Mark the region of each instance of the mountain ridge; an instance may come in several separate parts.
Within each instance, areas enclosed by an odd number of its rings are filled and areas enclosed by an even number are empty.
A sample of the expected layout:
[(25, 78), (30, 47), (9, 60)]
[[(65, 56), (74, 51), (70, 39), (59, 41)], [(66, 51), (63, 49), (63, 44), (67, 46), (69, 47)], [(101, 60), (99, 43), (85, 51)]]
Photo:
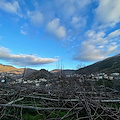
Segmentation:
[(38, 71), (30, 68), (17, 68), (11, 65), (6, 65), (0, 64), (0, 72), (14, 73), (17, 74), (23, 74), (25, 70), (25, 76), (27, 76), (32, 73), (36, 71)]
[(83, 74), (87, 74), (99, 72), (104, 72), (108, 73), (115, 72), (120, 72), (120, 54), (117, 54), (117, 55), (109, 57), (103, 60), (97, 62), (91, 65), (87, 66), (83, 68), (78, 69), (77, 72)]
[[(62, 72), (73, 72), (75, 71), (76, 73), (83, 74), (87, 74), (99, 72), (105, 72), (109, 73), (114, 72), (120, 72), (120, 54), (118, 54), (113, 56), (112, 56), (105, 59), (92, 64), (87, 66), (83, 68), (77, 69), (79, 70), (74, 70), (70, 69), (62, 70)], [(6, 65), (0, 64), (0, 72), (7, 72), (11, 73), (20, 74), (24, 73), (24, 69), (25, 71), (25, 76), (28, 76), (33, 73), (39, 71), (34, 69), (28, 68), (15, 68), (14, 66), (10, 65)], [(50, 71), (49, 72), (53, 74), (61, 72), (61, 69), (54, 69)]]
[(16, 68), (11, 65), (6, 65), (0, 64), (0, 72), (6, 72), (18, 74), (22, 74), (24, 72), (24, 68)]

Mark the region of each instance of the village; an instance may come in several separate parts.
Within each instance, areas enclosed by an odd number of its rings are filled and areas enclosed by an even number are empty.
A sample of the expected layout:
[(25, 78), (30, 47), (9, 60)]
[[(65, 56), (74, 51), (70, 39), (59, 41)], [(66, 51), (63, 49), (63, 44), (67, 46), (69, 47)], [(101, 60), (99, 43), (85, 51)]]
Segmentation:
[[(55, 72), (55, 78), (54, 78), (56, 81), (56, 77), (61, 78), (61, 77), (68, 78), (73, 78), (77, 79), (81, 81), (81, 79), (82, 81), (81, 76), (90, 80), (95, 81), (101, 80), (103, 79), (112, 80), (110, 81), (120, 80), (120, 73), (110, 73), (112, 74), (108, 73), (110, 74), (105, 73), (101, 73), (89, 74), (88, 75), (84, 74), (83, 75), (75, 73), (76, 72), (64, 72), (63, 74), (59, 73), (56, 74)], [(7, 82), (8, 83), (12, 84), (21, 83), (25, 83), (23, 84), (30, 83), (35, 83), (37, 85), (39, 84), (37, 83), (50, 81), (48, 77), (47, 79), (45, 78), (40, 78), (31, 80), (24, 78), (23, 79), (23, 74), (17, 74), (13, 73), (1, 72), (0, 75), (0, 80), (1, 84), (3, 81), (4, 83), (6, 78)]]

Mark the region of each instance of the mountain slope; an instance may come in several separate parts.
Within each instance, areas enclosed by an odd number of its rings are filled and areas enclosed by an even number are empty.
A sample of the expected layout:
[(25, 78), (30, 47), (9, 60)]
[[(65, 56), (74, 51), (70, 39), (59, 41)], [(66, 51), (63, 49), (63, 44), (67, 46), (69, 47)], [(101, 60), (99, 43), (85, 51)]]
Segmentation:
[(106, 59), (95, 63), (86, 67), (82, 68), (76, 71), (79, 73), (83, 74), (87, 74), (99, 72), (104, 72), (108, 73), (115, 72), (120, 72), (120, 54), (119, 54), (117, 55), (116, 55), (112, 57), (110, 57)]
[(24, 71), (24, 76), (27, 77), (35, 72), (39, 71), (34, 69), (29, 68), (25, 68)]
[(0, 64), (0, 72), (6, 72), (18, 74), (22, 74), (24, 70), (23, 68), (21, 69), (19, 69), (9, 65), (4, 65)]
[(33, 69), (27, 68), (23, 69), (25, 68), (18, 69), (20, 68), (16, 68), (12, 66), (8, 65), (4, 65), (0, 64), (0, 72), (7, 72), (11, 73), (20, 74), (25, 73), (25, 76), (27, 76), (33, 73), (34, 72), (38, 71)]
[(30, 80), (43, 78), (49, 79), (47, 78), (53, 78), (55, 76), (53, 74), (48, 71), (44, 69), (42, 69), (40, 70), (35, 72), (26, 77), (28, 79), (32, 79)]

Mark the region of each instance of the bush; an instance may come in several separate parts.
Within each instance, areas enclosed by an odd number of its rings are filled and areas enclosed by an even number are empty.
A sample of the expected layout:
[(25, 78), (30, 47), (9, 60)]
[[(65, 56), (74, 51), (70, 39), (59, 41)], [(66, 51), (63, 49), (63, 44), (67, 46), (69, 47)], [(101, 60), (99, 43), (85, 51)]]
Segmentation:
[(113, 88), (113, 84), (112, 81), (105, 79), (99, 79), (96, 83), (96, 85), (101, 86), (99, 85), (104, 85), (106, 87)]
[(120, 80), (115, 80), (114, 83), (114, 89), (118, 90), (119, 92), (120, 90)]

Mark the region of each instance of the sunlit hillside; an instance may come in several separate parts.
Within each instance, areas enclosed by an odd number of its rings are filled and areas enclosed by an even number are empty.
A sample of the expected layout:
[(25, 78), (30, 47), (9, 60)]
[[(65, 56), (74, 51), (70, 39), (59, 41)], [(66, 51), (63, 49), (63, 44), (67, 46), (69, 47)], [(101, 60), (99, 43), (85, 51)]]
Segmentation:
[(0, 72), (7, 72), (19, 74), (23, 73), (24, 69), (23, 68), (21, 69), (16, 68), (12, 66), (6, 65), (4, 65), (0, 64)]

